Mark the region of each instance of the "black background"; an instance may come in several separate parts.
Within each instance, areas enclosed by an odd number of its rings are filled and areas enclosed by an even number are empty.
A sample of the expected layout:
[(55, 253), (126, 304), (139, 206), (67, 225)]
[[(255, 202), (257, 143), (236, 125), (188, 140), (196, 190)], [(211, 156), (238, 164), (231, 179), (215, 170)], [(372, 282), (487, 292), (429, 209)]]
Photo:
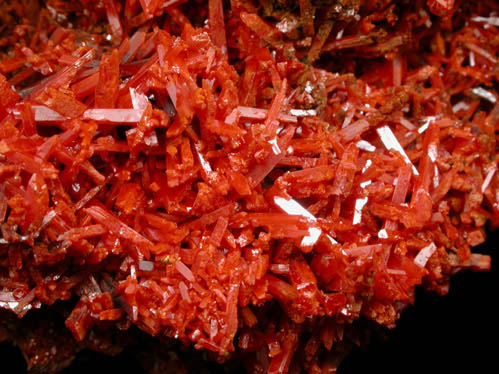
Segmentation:
[[(492, 270), (488, 272), (475, 273), (468, 271), (456, 275), (452, 280), (449, 295), (442, 297), (419, 290), (416, 297), (416, 303), (404, 312), (395, 329), (388, 332), (386, 341), (376, 340), (364, 349), (356, 349), (345, 360), (340, 367), (339, 374), (376, 373), (422, 373), (426, 374), (441, 373), (490, 373), (499, 372), (497, 334), (499, 324), (496, 299), (498, 298), (498, 257), (496, 249), (499, 242), (499, 232), (489, 235), (488, 242), (473, 251), (492, 255)], [(83, 352), (64, 373), (68, 374), (114, 372), (141, 374), (142, 370), (131, 354), (126, 353), (113, 358), (91, 352)], [(27, 367), (19, 350), (6, 343), (0, 343), (0, 372), (9, 374), (24, 373)]]
[(364, 373), (368, 370), (375, 373), (422, 373), (426, 374), (447, 373), (499, 373), (498, 314), (497, 304), (499, 279), (498, 265), (499, 261), (498, 251), (499, 231), (489, 235), (489, 240), (473, 252), (488, 254), (492, 256), (492, 270), (488, 272), (475, 273), (468, 271), (457, 274), (452, 278), (449, 294), (443, 297), (418, 290), (415, 305), (405, 310), (395, 329), (388, 333), (388, 340), (381, 342), (374, 342), (362, 351), (357, 350), (345, 359), (338, 374)]

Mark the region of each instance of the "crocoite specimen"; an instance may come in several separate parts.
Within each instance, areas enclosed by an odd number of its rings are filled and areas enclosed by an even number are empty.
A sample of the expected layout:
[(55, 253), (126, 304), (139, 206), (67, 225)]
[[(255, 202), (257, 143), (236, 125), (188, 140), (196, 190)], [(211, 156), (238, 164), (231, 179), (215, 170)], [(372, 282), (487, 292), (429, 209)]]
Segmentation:
[(443, 294), (447, 292), (449, 276), (464, 268), (487, 270), (491, 259), (469, 250), (485, 240), (485, 224), (499, 224), (499, 186), (495, 130), (499, 131), (498, 77), (499, 26), (497, 2), (406, 1), (221, 1), (83, 1), (3, 2), (0, 46), (6, 49), (0, 60), (0, 306), (22, 317), (31, 309), (74, 298), (79, 300), (65, 323), (77, 341), (84, 341), (92, 329), (112, 323), (124, 330), (133, 323), (152, 335), (164, 335), (215, 353), (221, 360), (243, 356), (250, 373), (284, 373), (289, 372), (333, 373), (345, 329), (360, 316), (392, 328), (402, 310), (414, 301), (414, 287), (419, 284)]

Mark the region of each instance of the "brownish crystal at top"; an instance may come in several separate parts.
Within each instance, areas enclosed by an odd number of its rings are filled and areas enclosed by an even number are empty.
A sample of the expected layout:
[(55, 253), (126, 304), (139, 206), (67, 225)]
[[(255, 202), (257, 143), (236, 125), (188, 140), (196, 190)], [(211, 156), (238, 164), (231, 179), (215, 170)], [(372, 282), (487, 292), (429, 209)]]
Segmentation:
[(124, 331), (133, 324), (153, 336), (165, 336), (213, 353), (219, 361), (242, 357), (249, 373), (333, 373), (338, 362), (338, 349), (353, 321), (363, 317), (390, 328), (413, 300), (416, 285), (445, 295), (451, 275), (463, 269), (489, 270), (491, 258), (471, 252), (470, 248), (486, 241), (485, 227), (499, 224), (499, 181), (497, 174), (499, 7), (495, 1), (307, 1), (155, 1), (4, 1), (0, 7), (0, 307), (22, 317), (32, 309), (44, 308), (62, 300), (79, 300), (65, 322), (77, 342), (88, 342), (91, 332), (113, 325)]

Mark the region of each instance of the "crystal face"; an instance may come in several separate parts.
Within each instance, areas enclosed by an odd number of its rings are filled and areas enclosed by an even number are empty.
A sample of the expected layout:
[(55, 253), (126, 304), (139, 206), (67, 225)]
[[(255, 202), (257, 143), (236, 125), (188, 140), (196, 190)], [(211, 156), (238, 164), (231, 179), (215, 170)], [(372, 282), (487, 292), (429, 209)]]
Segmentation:
[[(422, 2), (318, 1), (281, 2), (156, 0), (50, 1), (28, 1), (0, 3), (0, 308), (23, 319), (32, 309), (57, 308), (61, 301), (74, 300), (64, 311), (69, 356), (58, 356), (41, 343), (47, 334), (35, 332), (29, 337), (41, 348), (23, 351), (30, 365), (40, 372), (58, 372), (83, 346), (116, 354), (126, 343), (103, 337), (103, 331), (126, 331), (133, 325), (150, 335), (164, 337), (201, 350), (220, 362), (241, 361), (250, 373), (334, 373), (350, 343), (360, 340), (355, 322), (363, 318), (390, 329), (413, 300), (417, 285), (445, 295), (451, 275), (464, 269), (489, 270), (491, 258), (471, 251), (486, 240), (486, 228), (499, 224), (499, 179), (497, 171), (498, 91), (498, 4), (492, 1), (469, 4), (440, 0)], [(22, 348), (21, 340), (0, 322), (0, 340), (12, 340)], [(36, 357), (54, 358), (52, 364), (39, 368)]]

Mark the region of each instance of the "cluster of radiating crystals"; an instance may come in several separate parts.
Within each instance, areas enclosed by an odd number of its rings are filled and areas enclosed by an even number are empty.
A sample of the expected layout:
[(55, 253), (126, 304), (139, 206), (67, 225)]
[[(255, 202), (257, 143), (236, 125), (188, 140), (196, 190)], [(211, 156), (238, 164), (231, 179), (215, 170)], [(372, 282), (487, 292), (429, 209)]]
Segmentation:
[(30, 1), (5, 1), (0, 8), (0, 307), (22, 316), (32, 309), (75, 298), (79, 300), (65, 323), (77, 341), (87, 340), (89, 331), (114, 324), (122, 330), (133, 324), (152, 335), (164, 335), (215, 353), (220, 360), (243, 356), (250, 373), (331, 373), (336, 369), (339, 345), (345, 334), (356, 340), (350, 324), (361, 316), (390, 328), (413, 299), (416, 284), (443, 294), (448, 290), (449, 276), (462, 269), (487, 270), (491, 260), (469, 249), (485, 241), (485, 226), (499, 224), (499, 180), (497, 176), (499, 9), (498, 2), (430, 1), (189, 1), (130, 0)]

